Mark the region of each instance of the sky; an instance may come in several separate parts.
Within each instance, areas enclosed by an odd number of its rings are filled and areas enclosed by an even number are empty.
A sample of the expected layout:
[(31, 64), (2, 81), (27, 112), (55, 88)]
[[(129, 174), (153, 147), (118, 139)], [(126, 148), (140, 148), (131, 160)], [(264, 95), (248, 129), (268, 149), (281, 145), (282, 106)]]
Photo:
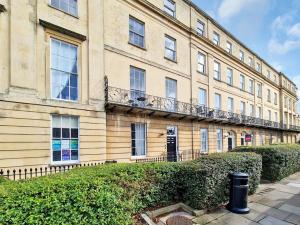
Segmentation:
[[(279, 71), (283, 72), (287, 76), (298, 86), (298, 95), (300, 98), (300, 0), (191, 0), (198, 6), (213, 18), (242, 42)], [(298, 104), (298, 112), (300, 112), (300, 104)]]

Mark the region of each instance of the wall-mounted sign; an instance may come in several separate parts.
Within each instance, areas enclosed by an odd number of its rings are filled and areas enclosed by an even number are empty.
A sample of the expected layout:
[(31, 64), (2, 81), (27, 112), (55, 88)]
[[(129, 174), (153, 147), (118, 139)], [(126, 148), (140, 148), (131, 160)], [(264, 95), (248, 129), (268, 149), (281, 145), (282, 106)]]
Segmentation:
[(245, 142), (251, 142), (252, 140), (252, 135), (250, 134), (246, 134), (245, 137)]

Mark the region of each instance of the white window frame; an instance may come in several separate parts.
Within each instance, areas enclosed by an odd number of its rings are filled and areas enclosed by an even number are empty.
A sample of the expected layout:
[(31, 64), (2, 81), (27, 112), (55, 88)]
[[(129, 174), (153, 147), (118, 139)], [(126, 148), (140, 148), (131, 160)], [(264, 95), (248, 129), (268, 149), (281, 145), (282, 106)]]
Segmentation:
[[(207, 90), (202, 88), (199, 88), (199, 105), (202, 106), (207, 106)], [(202, 101), (201, 97), (202, 99), (201, 93), (204, 93), (204, 99), (205, 97), (204, 101), (205, 100), (204, 104), (200, 102)]]
[(241, 101), (240, 104), (240, 114), (242, 115), (246, 115), (246, 103), (243, 101)]
[(254, 117), (255, 115), (255, 111), (254, 104), (250, 104), (249, 116)]
[[(130, 15), (129, 18), (129, 43), (133, 45), (141, 48), (145, 48), (145, 23), (142, 21)], [(142, 26), (143, 28), (143, 34), (139, 33), (133, 29), (131, 31), (130, 26), (130, 22), (132, 19), (133, 23), (136, 23)], [(131, 33), (136, 36), (141, 37), (143, 41), (142, 46), (138, 44), (140, 43), (136, 43), (133, 41), (131, 41), (131, 37), (130, 39)]]
[[(203, 53), (199, 52), (198, 53), (197, 64), (197, 68), (198, 72), (203, 73), (201, 74), (206, 74), (206, 57)], [(202, 70), (198, 68), (203, 68), (203, 71), (200, 71)], [(203, 59), (203, 62), (201, 62), (202, 60), (200, 59)]]
[[(131, 157), (132, 159), (141, 158), (146, 158), (147, 154), (147, 124), (145, 123), (132, 123), (130, 124), (131, 140)], [(144, 132), (145, 130), (144, 137), (144, 145), (145, 151), (143, 155), (133, 155), (133, 148), (132, 144), (133, 140), (132, 134), (132, 125), (137, 126), (135, 125), (143, 125), (144, 127)], [(135, 140), (137, 140), (135, 137), (134, 141)], [(138, 139), (138, 140), (142, 140), (143, 139)], [(135, 128), (136, 131), (136, 126)]]
[(262, 84), (261, 83), (257, 83), (257, 97), (262, 98)]
[[(215, 99), (214, 104), (216, 110), (221, 110), (222, 108), (222, 102), (221, 104), (222, 99), (220, 98), (222, 98), (220, 94), (219, 93), (215, 93), (215, 94), (214, 98), (215, 97), (214, 101)], [(216, 101), (218, 97), (219, 101), (219, 105), (217, 106), (216, 102), (218, 101)]]
[(219, 62), (215, 61), (214, 62), (214, 78), (217, 80), (221, 80), (221, 64)]
[[(200, 20), (197, 20), (197, 24), (196, 31), (199, 36), (205, 36), (205, 23)], [(199, 25), (201, 24), (203, 28), (204, 29), (200, 29)]]
[[(201, 128), (200, 131), (200, 152), (203, 153), (208, 153), (208, 129), (206, 128)], [(203, 141), (203, 137), (205, 137), (205, 141)], [(205, 147), (205, 148), (202, 147), (206, 146)]]
[(244, 62), (244, 52), (241, 50), (240, 49), (239, 56), (240, 61)]
[(219, 33), (218, 33), (214, 31), (213, 34), (213, 42), (214, 44), (219, 46), (220, 44), (220, 37)]
[(230, 54), (232, 54), (232, 43), (228, 41), (226, 43), (226, 51)]
[(278, 104), (277, 93), (274, 92), (274, 105), (277, 105)]
[[(69, 115), (51, 114), (50, 117), (51, 126), (50, 137), (50, 150), (51, 160), (50, 164), (53, 165), (67, 165), (78, 164), (80, 161), (80, 117), (78, 116)], [(78, 150), (77, 148), (78, 154), (78, 158), (77, 160), (57, 161), (53, 161), (53, 139), (59, 139), (57, 138), (53, 138), (53, 117), (55, 116), (60, 117), (60, 120), (62, 120), (62, 117), (68, 117), (68, 118), (72, 117), (77, 118), (77, 120), (78, 126), (77, 124), (78, 132), (78, 139), (77, 137), (78, 143)], [(60, 140), (63, 140), (62, 135), (62, 130), (61, 131), (61, 136)], [(62, 129), (62, 122), (60, 124), (60, 129)], [(71, 152), (71, 148), (69, 148), (70, 150)], [(70, 141), (72, 138), (69, 139)], [(73, 138), (73, 139), (77, 139), (75, 138)], [(71, 142), (70, 145), (71, 147)], [(71, 158), (71, 155), (70, 156)]]
[[(68, 10), (67, 11), (62, 8), (59, 5), (58, 7), (52, 4), (52, 0), (49, 0), (49, 3), (48, 4), (52, 7), (56, 9), (66, 13), (72, 16), (78, 17), (78, 13), (79, 9), (78, 5), (78, 1), (76, 1), (76, 11), (77, 12), (73, 13), (70, 11), (70, 7), (69, 0), (65, 0), (69, 3), (67, 3), (68, 7)], [(58, 4), (61, 5), (61, 1), (65, 1), (63, 0), (56, 0), (60, 3)]]
[(233, 113), (234, 111), (234, 99), (232, 97), (228, 97), (227, 102), (228, 100), (227, 105), (227, 111)]
[(249, 79), (249, 93), (254, 94), (254, 80), (253, 79)]
[(249, 57), (248, 60), (248, 64), (251, 68), (253, 65), (253, 61), (252, 57)]
[(229, 68), (227, 68), (226, 76), (227, 75), (226, 77), (228, 78), (226, 80), (227, 84), (232, 86), (233, 84), (233, 70)]
[[(175, 2), (172, 0), (164, 0), (164, 11), (169, 15), (175, 18), (176, 18), (176, 2)], [(169, 7), (166, 3), (167, 2), (168, 2), (174, 6), (174, 10)]]
[[(177, 58), (177, 44), (176, 39), (166, 34), (165, 36), (165, 58), (170, 60), (176, 62)], [(172, 49), (168, 47), (167, 48), (166, 41), (168, 39), (170, 41), (174, 42), (174, 49)], [(168, 51), (170, 51), (174, 53), (174, 58), (167, 57), (169, 56), (166, 53)]]
[(245, 90), (245, 76), (242, 74), (240, 74), (240, 90)]
[[(79, 87), (80, 87), (79, 83), (80, 81), (79, 77), (80, 73), (79, 62), (79, 45), (74, 44), (54, 37), (51, 37), (50, 40), (50, 93), (51, 99), (60, 101), (77, 103), (79, 101), (80, 95)], [(64, 43), (71, 46), (75, 46), (77, 50), (76, 52), (77, 60), (77, 74), (71, 72), (64, 71), (54, 68), (52, 68), (52, 60), (53, 62), (52, 55), (52, 40), (59, 41), (57, 42)], [(53, 77), (52, 70), (54, 70), (58, 72), (61, 72), (65, 74), (68, 74), (69, 78), (69, 83), (70, 81), (69, 88), (69, 99), (68, 99), (53, 97)], [(71, 82), (71, 77), (72, 75), (76, 75), (77, 77), (77, 98), (76, 100), (72, 100), (71, 97), (71, 87), (72, 89)], [(61, 80), (61, 75), (60, 77), (60, 82)]]
[(223, 152), (223, 136), (222, 132), (223, 133), (222, 129), (218, 128), (216, 131), (217, 139), (216, 137), (217, 141), (217, 152), (219, 153)]
[(267, 100), (270, 104), (271, 100), (271, 90), (269, 89), (267, 89)]

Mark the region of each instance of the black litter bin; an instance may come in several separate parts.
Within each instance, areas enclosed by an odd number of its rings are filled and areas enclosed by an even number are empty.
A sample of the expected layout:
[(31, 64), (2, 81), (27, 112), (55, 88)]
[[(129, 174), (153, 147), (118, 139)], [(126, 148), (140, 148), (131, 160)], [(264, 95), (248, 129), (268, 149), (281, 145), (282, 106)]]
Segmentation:
[(246, 214), (250, 212), (250, 210), (247, 206), (248, 194), (248, 187), (249, 189), (248, 181), (249, 175), (245, 173), (236, 172), (229, 174), (230, 180), (230, 196), (229, 203), (227, 206), (228, 210), (235, 213), (242, 214)]

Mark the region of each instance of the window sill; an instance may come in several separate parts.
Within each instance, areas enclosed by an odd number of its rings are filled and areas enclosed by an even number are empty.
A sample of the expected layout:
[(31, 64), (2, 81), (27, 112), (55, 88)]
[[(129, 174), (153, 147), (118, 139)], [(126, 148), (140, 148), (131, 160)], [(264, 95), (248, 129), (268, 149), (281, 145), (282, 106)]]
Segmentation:
[(221, 82), (221, 79), (219, 79), (214, 77), (213, 79), (216, 81)]
[(52, 162), (48, 165), (54, 167), (62, 166), (66, 166), (79, 165), (80, 163), (80, 161), (69, 161), (71, 162), (65, 161), (67, 162)]
[(74, 15), (65, 11), (63, 11), (63, 10), (51, 5), (52, 4), (48, 4), (49, 7), (59, 11), (74, 18), (79, 19), (79, 16), (78, 15)]
[(51, 101), (60, 102), (69, 103), (74, 104), (78, 104), (79, 103), (78, 99), (77, 101), (71, 100), (62, 99), (54, 98), (50, 98)]
[(202, 71), (197, 70), (198, 73), (205, 76), (209, 76), (208, 75), (207, 73), (200, 72)]
[(174, 60), (169, 58), (165, 56), (164, 58), (167, 60), (177, 64), (178, 63), (177, 60)]
[(129, 42), (127, 43), (132, 46), (133, 46), (142, 50), (146, 51), (148, 50), (144, 47), (142, 47), (133, 43)]

